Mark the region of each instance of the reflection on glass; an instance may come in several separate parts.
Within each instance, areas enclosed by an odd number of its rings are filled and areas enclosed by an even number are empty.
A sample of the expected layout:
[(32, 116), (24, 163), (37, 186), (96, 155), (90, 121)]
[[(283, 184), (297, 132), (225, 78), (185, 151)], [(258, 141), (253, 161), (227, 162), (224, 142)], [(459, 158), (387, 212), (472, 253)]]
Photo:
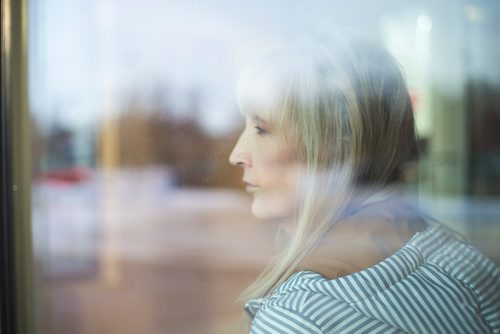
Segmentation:
[[(447, 1), (433, 5), (391, 3), (389, 7), (373, 3), (364, 8), (348, 3), (318, 1), (286, 5), (276, 2), (260, 1), (245, 5), (226, 2), (93, 1), (33, 0), (30, 4), (30, 52), (29, 75), (33, 146), (33, 221), (37, 282), (42, 292), (37, 303), (39, 333), (232, 333), (240, 331), (242, 306), (236, 302), (241, 292), (253, 281), (276, 252), (282, 240), (274, 225), (252, 216), (252, 197), (244, 192), (243, 173), (227, 161), (243, 127), (235, 96), (237, 78), (244, 67), (276, 47), (318, 30), (353, 29), (372, 40), (383, 44), (398, 59), (407, 77), (418, 133), (425, 150), (416, 174), (421, 205), (434, 216), (467, 236), (496, 262), (500, 261), (498, 217), (499, 175), (497, 134), (499, 69), (495, 64), (499, 50), (495, 43), (499, 9), (492, 1), (461, 7)], [(468, 34), (457, 33), (458, 26)]]

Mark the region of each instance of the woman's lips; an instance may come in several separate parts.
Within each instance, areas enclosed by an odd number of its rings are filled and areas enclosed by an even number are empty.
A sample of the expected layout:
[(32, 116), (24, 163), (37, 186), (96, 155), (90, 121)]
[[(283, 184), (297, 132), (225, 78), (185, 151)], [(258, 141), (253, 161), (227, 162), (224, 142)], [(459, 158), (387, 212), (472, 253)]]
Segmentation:
[(248, 192), (252, 192), (258, 189), (258, 186), (254, 184), (244, 181), (244, 182), (246, 186), (246, 191)]

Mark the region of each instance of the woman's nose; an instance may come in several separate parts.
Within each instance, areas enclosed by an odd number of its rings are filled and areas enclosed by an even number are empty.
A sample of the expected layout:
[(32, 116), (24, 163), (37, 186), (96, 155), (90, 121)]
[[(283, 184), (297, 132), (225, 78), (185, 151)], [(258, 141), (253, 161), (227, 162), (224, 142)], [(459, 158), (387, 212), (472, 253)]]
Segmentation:
[(251, 167), (252, 164), (251, 157), (248, 151), (244, 147), (242, 138), (240, 137), (229, 157), (229, 162), (234, 165), (237, 166), (247, 167)]

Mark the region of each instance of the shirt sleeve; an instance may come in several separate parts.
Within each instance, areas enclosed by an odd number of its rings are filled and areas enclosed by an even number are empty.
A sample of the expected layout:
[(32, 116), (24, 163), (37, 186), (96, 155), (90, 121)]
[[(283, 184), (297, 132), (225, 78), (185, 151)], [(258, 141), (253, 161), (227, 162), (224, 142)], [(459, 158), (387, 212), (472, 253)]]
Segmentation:
[(250, 330), (250, 334), (290, 334), (294, 333), (313, 334), (323, 334), (323, 331), (318, 328), (314, 322), (298, 312), (275, 305), (266, 305), (258, 311), (253, 320)]

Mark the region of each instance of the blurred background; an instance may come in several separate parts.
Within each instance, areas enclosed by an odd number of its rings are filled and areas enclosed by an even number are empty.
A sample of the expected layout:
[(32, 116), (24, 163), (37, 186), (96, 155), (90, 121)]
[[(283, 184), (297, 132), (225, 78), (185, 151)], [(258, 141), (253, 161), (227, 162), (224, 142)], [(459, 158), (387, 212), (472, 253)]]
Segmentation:
[(500, 2), (495, 0), (381, 1), (290, 1), (168, 0), (26, 0), (26, 26), (19, 38), (25, 38), (27, 47), (26, 63), (19, 65), (26, 70), (26, 107), (29, 115), (21, 123), (29, 142), (30, 201), (29, 224), (33, 261), (33, 291), (34, 327), (35, 333), (72, 334), (111, 333), (238, 333), (242, 308), (236, 301), (239, 293), (259, 274), (274, 252), (273, 227), (250, 216), (250, 198), (243, 190), (240, 171), (228, 164), (228, 157), (244, 122), (236, 109), (235, 90), (238, 75), (245, 65), (279, 45), (302, 38), (314, 31), (349, 29), (383, 45), (398, 59), (407, 77), (424, 154), (417, 171), (419, 183), (413, 186), (423, 210), (463, 234), (476, 247), (500, 265), (500, 62)]

